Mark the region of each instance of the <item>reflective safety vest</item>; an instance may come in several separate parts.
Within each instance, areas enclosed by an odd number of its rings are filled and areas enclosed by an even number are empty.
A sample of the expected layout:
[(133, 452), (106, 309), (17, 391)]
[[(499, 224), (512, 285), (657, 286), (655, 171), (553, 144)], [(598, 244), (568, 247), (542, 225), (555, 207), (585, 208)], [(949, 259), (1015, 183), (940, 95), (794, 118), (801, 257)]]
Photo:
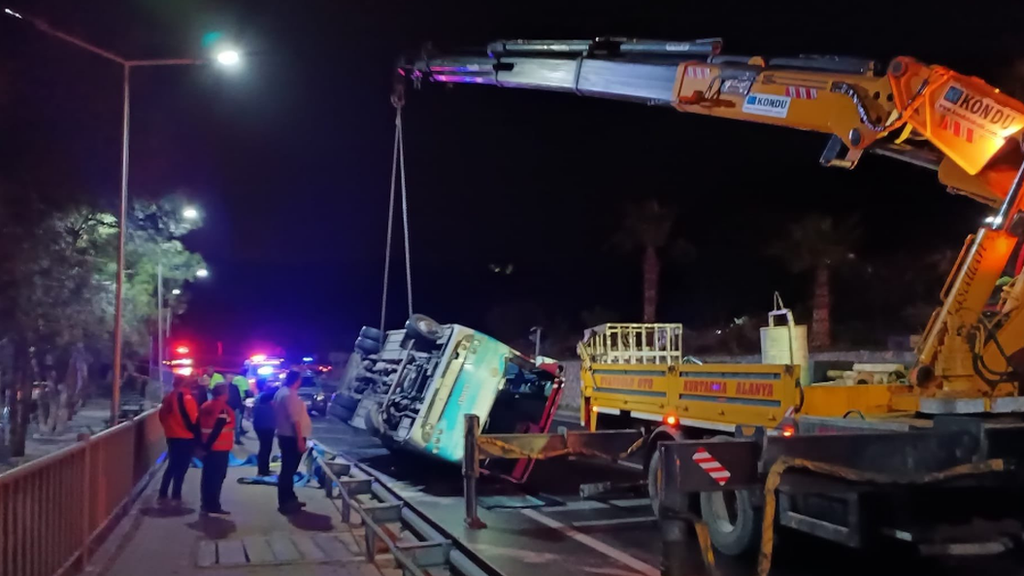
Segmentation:
[(231, 380), (231, 384), (235, 386), (239, 389), (241, 397), (244, 401), (248, 392), (250, 392), (249, 382), (247, 378), (240, 375), (235, 377)]
[(209, 378), (209, 387), (211, 389), (219, 383), (226, 381), (222, 374), (216, 372), (211, 376)]
[(164, 396), (158, 415), (164, 430), (165, 437), (171, 439), (193, 439), (195, 435), (195, 425), (198, 415), (198, 408), (195, 400), (187, 390), (175, 390)]
[(235, 422), (234, 411), (228, 407), (225, 400), (221, 397), (204, 403), (199, 412), (199, 423), (201, 431), (203, 444), (206, 445), (218, 422), (224, 422), (219, 434), (213, 441), (211, 447), (211, 451), (230, 451), (233, 446)]

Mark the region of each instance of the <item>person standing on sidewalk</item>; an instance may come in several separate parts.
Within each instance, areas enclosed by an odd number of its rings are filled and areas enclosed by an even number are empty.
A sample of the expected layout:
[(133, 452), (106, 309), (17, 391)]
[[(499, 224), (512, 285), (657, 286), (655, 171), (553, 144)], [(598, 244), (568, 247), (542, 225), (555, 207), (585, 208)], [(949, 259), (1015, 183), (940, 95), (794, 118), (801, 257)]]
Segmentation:
[(262, 391), (257, 398), (253, 411), (253, 428), (259, 441), (259, 448), (257, 460), (257, 476), (270, 476), (270, 459), (276, 427), (276, 416), (274, 408), (274, 398), (277, 392), (277, 387), (268, 387), (265, 380), (261, 380), (256, 386)]
[(222, 486), (226, 476), (230, 452), (233, 446), (234, 412), (227, 404), (228, 384), (222, 381), (212, 389), (212, 398), (199, 409), (199, 421), (202, 437), (203, 464), (201, 480), (201, 511), (209, 514), (230, 514), (221, 507), (220, 499)]
[(212, 366), (206, 368), (205, 373), (200, 379), (201, 384), (202, 383), (211, 389), (218, 384), (225, 381), (224, 376), (218, 372)]
[(234, 443), (241, 446), (243, 443), (241, 439), (246, 432), (242, 429), (242, 424), (244, 412), (244, 399), (247, 392), (248, 394), (248, 382), (246, 378), (242, 376), (229, 374), (230, 378), (230, 384), (228, 390), (228, 406), (235, 412)]
[(168, 447), (167, 456), (168, 462), (159, 489), (158, 500), (167, 500), (169, 488), (171, 499), (175, 502), (181, 502), (183, 480), (190, 466), (195, 441), (199, 432), (197, 424), (198, 410), (196, 402), (191, 394), (188, 380), (182, 376), (176, 376), (173, 381), (173, 389), (163, 399), (158, 415), (163, 428)]
[(312, 425), (304, 403), (297, 394), (297, 390), (301, 383), (301, 374), (293, 369), (288, 373), (283, 384), (274, 396), (274, 405), (279, 448), (281, 452), (281, 468), (278, 478), (278, 495), (279, 511), (283, 514), (290, 514), (300, 511), (306, 505), (297, 499), (294, 490), (294, 475), (297, 471), (308, 439), (312, 432)]

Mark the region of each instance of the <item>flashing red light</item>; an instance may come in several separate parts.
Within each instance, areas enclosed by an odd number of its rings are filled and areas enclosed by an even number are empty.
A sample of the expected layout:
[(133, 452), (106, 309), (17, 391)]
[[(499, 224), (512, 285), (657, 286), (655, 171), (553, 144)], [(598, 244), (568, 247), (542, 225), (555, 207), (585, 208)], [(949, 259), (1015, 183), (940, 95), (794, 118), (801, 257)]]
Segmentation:
[(782, 426), (781, 431), (781, 435), (786, 438), (791, 437), (795, 434), (795, 426), (787, 424)]
[(665, 418), (665, 422), (669, 425), (672, 426), (676, 425), (677, 421), (677, 417), (669, 415)]
[(266, 360), (267, 356), (264, 354), (255, 354), (250, 357), (251, 362), (262, 362)]
[(182, 345), (178, 345), (174, 350), (176, 353), (181, 354), (187, 354), (190, 352), (190, 348), (188, 346)]

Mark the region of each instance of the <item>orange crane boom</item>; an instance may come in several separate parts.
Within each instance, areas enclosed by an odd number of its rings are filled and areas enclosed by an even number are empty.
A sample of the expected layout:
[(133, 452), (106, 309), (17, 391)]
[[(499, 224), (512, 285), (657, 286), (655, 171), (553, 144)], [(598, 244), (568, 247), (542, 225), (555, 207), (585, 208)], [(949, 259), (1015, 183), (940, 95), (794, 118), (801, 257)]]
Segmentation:
[[(1019, 276), (1003, 289), (998, 315), (986, 318), (982, 311), (998, 285), (1024, 227), (1021, 187), (1024, 182), (1024, 105), (978, 78), (902, 56), (883, 68), (873, 60), (827, 56), (776, 58), (722, 55), (720, 38), (680, 42), (603, 37), (595, 40), (516, 40), (491, 42), (483, 54), (441, 54), (429, 51), (399, 62), (398, 73), (419, 85), (422, 80), (564, 92), (671, 107), (678, 111), (817, 132), (831, 136), (820, 161), (823, 165), (853, 169), (865, 150), (935, 169), (948, 190), (999, 208), (995, 217), (968, 240), (940, 295), (942, 300), (923, 336), (912, 380), (922, 398), (921, 412), (975, 411), (1024, 412), (1024, 396), (1020, 395), (1024, 358), (1024, 279)], [(401, 104), (403, 83), (398, 82), (394, 102)]]

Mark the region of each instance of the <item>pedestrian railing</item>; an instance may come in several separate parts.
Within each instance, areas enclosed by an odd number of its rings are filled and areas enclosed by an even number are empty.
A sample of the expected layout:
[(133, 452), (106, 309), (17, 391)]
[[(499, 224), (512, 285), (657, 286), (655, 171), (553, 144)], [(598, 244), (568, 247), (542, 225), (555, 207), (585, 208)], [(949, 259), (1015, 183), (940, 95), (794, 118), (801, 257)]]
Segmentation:
[(0, 475), (0, 576), (48, 576), (70, 573), (86, 565), (91, 549), (128, 509), (144, 479), (151, 472), (165, 448), (164, 436), (154, 409), (130, 421), (125, 422), (71, 446)]

